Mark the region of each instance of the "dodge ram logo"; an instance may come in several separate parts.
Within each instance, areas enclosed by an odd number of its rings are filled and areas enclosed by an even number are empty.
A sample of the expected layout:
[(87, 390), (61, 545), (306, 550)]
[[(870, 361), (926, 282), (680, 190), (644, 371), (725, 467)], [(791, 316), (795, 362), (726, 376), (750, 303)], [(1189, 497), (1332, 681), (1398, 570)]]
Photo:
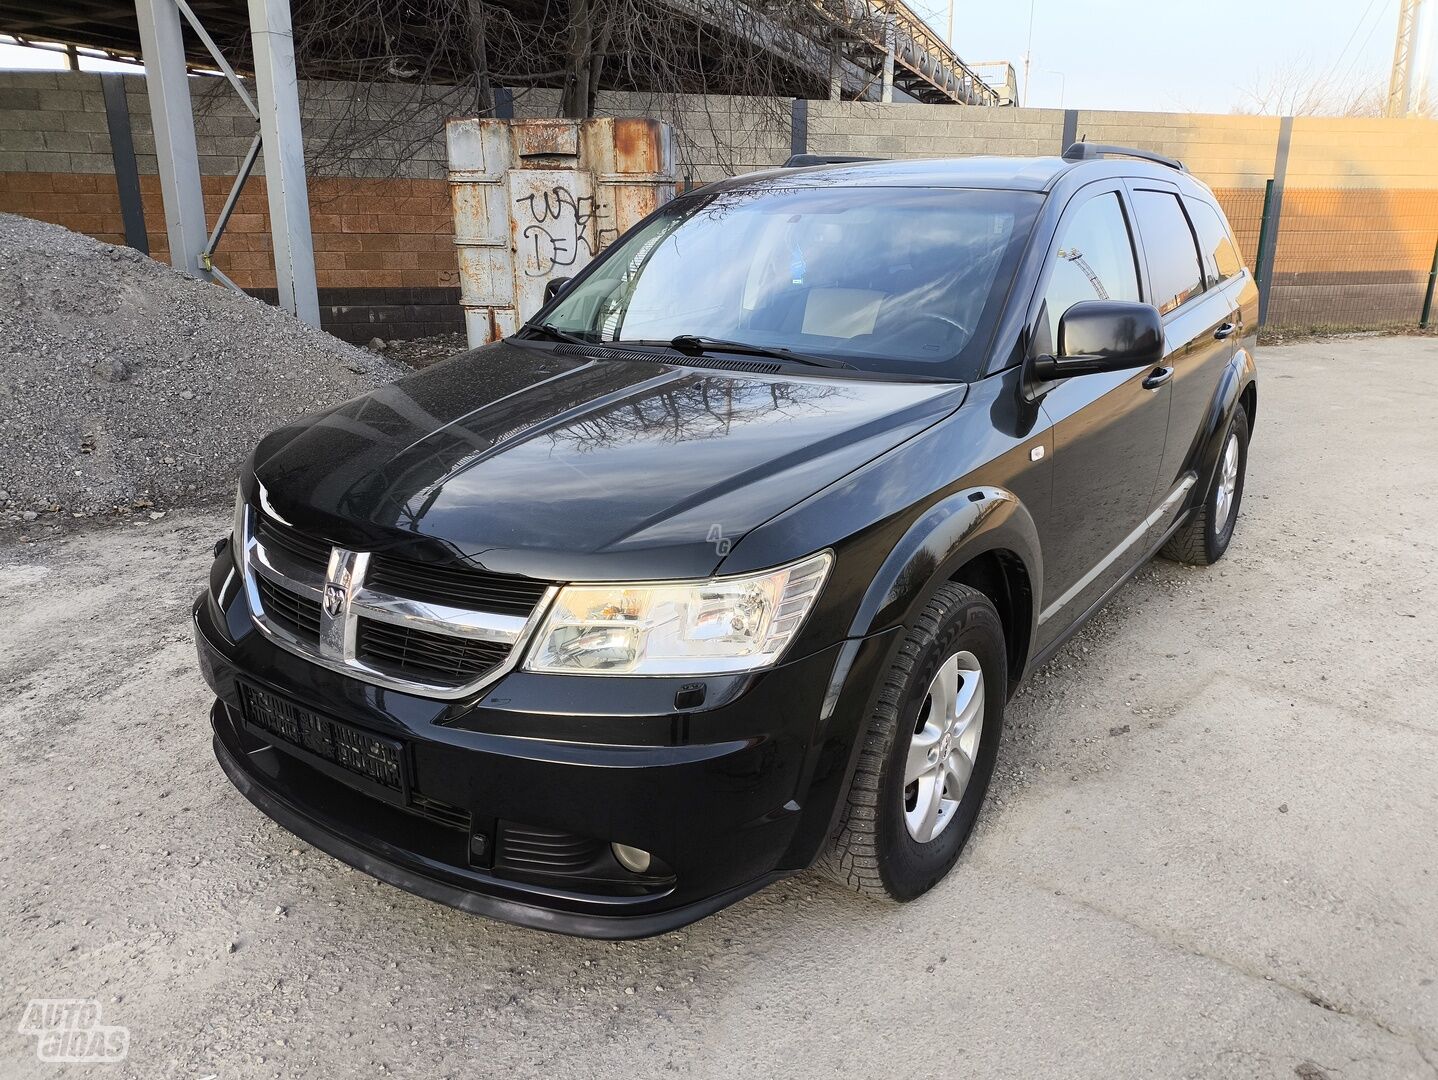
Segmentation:
[(339, 617), (344, 607), (347, 593), (345, 586), (335, 582), (327, 582), (324, 587), (324, 597), (323, 604), (325, 613), (331, 618)]

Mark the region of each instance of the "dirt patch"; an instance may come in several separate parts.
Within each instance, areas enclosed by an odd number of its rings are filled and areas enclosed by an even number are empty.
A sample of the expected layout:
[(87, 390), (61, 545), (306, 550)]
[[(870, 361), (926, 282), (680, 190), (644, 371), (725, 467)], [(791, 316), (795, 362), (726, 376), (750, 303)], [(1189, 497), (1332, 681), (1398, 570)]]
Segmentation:
[[(1376, 338), (1261, 353), (1260, 409), (1237, 537), (1221, 563), (1201, 569), (1154, 561), (1024, 686), (1009, 707), (990, 804), (955, 873), (912, 905), (879, 905), (804, 874), (685, 929), (643, 942), (596, 942), (548, 936), (437, 906), (351, 870), (268, 821), (228, 784), (215, 761), (188, 615), (228, 512), (182, 512), (0, 550), (0, 1067), (4, 1080), (426, 1076), (561, 1080), (888, 1077), (1202, 1077), (1208, 1080), (1431, 1077), (1438, 1058), (1438, 831), (1436, 619), (1438, 509), (1420, 463), (1438, 458), (1438, 341)], [(17, 1030), (32, 999), (93, 1000), (103, 1023), (130, 1031), (127, 1061), (85, 1069), (40, 1062), (35, 1038)], [(1362, 492), (1365, 514), (1335, 513), (1335, 492)]]
[(372, 340), (368, 346), (370, 350), (388, 359), (416, 369), (422, 369), (433, 365), (458, 353), (466, 351), (468, 347), (465, 333), (435, 335), (416, 339), (384, 341), (378, 338)]

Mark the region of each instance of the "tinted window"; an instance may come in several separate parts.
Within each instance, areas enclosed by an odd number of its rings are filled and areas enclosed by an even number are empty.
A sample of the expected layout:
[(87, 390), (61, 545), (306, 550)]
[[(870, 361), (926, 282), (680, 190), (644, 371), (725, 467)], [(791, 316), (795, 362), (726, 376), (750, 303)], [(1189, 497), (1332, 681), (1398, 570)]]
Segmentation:
[(1223, 281), (1238, 273), (1242, 268), (1242, 262), (1218, 213), (1210, 204), (1186, 198), (1185, 203), (1199, 240), (1199, 246), (1207, 262), (1210, 273), (1216, 275), (1215, 281)]
[(832, 356), (871, 370), (976, 378), (984, 372), (988, 340), (1042, 198), (1032, 192), (756, 185), (675, 200), (647, 223), (610, 247), (594, 270), (570, 290), (546, 317), (553, 326), (588, 340), (656, 344), (690, 334)]
[(1053, 353), (1055, 346), (1058, 320), (1071, 305), (1086, 300), (1112, 300), (1137, 301), (1141, 299), (1135, 258), (1123, 208), (1116, 193), (1108, 193), (1092, 198), (1067, 215), (1060, 226), (1055, 246), (1050, 255), (1051, 268), (1035, 328), (1035, 349), (1038, 354)]
[(1134, 195), (1135, 207), (1149, 268), (1154, 304), (1165, 314), (1204, 290), (1204, 278), (1191, 230), (1176, 195), (1164, 192), (1141, 190)]

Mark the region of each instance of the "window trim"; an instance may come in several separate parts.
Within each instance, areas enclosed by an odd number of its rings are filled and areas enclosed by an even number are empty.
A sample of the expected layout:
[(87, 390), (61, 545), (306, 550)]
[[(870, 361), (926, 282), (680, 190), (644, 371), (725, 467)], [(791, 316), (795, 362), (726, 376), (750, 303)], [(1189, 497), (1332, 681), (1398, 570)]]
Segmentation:
[[(1141, 178), (1125, 178), (1125, 185), (1131, 197), (1142, 191), (1172, 195), (1177, 200), (1181, 215), (1188, 228), (1189, 235), (1200, 272), (1202, 288), (1167, 312), (1160, 311), (1161, 317), (1166, 325), (1170, 318), (1184, 311), (1191, 304), (1206, 297), (1218, 285), (1210, 285), (1207, 264), (1194, 227), (1184, 202), (1184, 195), (1178, 186), (1164, 181)], [(1137, 223), (1137, 202), (1134, 198), (1134, 216)], [(1142, 234), (1142, 228), (1140, 224), (1137, 231)]]
[(1140, 303), (1148, 303), (1149, 287), (1146, 258), (1134, 210), (1124, 178), (1116, 177), (1094, 181), (1080, 188), (1067, 200), (1045, 245), (1041, 263), (1041, 271), (1027, 301), (1023, 326), (1023, 356), (1032, 357), (1036, 335), (1037, 319), (1043, 296), (1051, 280), (1054, 264), (1053, 257), (1064, 229), (1082, 207), (1100, 197), (1110, 194), (1116, 196), (1124, 222), (1133, 256)]
[[(1221, 208), (1216, 201), (1185, 194), (1180, 196), (1195, 236), (1197, 232), (1194, 216), (1188, 205), (1190, 202), (1204, 206), (1213, 214), (1223, 236), (1229, 245), (1237, 261), (1238, 270), (1226, 276), (1221, 275), (1216, 259), (1212, 262), (1213, 283), (1208, 288), (1222, 288), (1243, 274), (1246, 268), (1235, 237), (1232, 232), (1231, 226)], [(1205, 274), (1209, 273), (1208, 255), (1200, 245), (1199, 252), (1205, 264)]]

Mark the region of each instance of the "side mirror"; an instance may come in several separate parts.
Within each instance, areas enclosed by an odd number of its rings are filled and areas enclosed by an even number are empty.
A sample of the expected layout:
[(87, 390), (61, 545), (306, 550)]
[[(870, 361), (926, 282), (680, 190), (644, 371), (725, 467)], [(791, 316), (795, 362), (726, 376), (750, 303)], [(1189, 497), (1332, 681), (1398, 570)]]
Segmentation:
[(1164, 338), (1161, 316), (1153, 305), (1134, 302), (1097, 300), (1079, 302), (1068, 308), (1060, 318), (1057, 336), (1058, 354), (1035, 357), (1030, 362), (1030, 370), (1036, 381), (1049, 382), (1075, 376), (1117, 371), (1157, 364), (1162, 360)]
[(544, 290), (544, 301), (546, 304), (553, 300), (563, 292), (573, 278), (567, 277), (556, 277), (548, 280), (545, 285)]

